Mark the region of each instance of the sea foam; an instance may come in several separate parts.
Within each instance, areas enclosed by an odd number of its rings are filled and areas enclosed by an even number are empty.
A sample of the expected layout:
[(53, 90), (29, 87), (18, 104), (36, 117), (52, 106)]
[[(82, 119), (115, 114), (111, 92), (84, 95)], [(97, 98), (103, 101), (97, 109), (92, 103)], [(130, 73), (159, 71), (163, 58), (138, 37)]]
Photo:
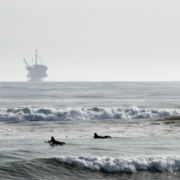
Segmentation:
[(78, 168), (86, 168), (90, 169), (94, 171), (98, 171), (102, 170), (108, 172), (126, 172), (131, 173), (135, 172), (139, 170), (149, 170), (162, 172), (169, 171), (167, 172), (172, 172), (180, 169), (180, 157), (174, 156), (176, 157), (156, 157), (152, 158), (140, 157), (130, 158), (122, 157), (112, 158), (102, 157), (98, 157), (78, 156), (80, 157), (74, 156), (61, 156), (57, 158), (56, 158), (59, 162), (74, 166)]
[(60, 110), (49, 108), (45, 108), (33, 109), (29, 107), (23, 108), (11, 108), (13, 109), (0, 108), (0, 121), (53, 121), (61, 121), (82, 120), (96, 120), (117, 119), (138, 119), (157, 118), (161, 118), (171, 116), (179, 116), (180, 114), (180, 110), (178, 109), (155, 109), (157, 110), (149, 109), (141, 109), (135, 106), (128, 108), (101, 108), (97, 107), (89, 108), (72, 108), (58, 109)]

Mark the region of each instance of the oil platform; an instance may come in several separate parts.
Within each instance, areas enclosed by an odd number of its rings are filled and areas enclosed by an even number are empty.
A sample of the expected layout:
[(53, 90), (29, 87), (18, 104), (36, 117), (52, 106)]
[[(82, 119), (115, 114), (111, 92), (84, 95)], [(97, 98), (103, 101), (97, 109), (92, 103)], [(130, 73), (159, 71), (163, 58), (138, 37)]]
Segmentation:
[(40, 82), (44, 80), (42, 79), (47, 77), (46, 70), (47, 72), (48, 67), (42, 64), (40, 57), (39, 57), (41, 64), (38, 64), (38, 59), (37, 50), (36, 48), (35, 63), (33, 66), (33, 58), (32, 61), (32, 66), (29, 65), (25, 59), (25, 58), (23, 59), (26, 65), (26, 68), (28, 72), (28, 75), (26, 76), (28, 79), (28, 81), (33, 82)]

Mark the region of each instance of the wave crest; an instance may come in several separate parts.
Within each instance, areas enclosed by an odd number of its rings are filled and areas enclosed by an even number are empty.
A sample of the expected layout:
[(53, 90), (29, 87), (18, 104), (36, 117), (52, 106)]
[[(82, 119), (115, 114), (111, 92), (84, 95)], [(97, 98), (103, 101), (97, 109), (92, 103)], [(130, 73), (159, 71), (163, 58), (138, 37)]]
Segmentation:
[(180, 157), (170, 157), (162, 158), (164, 157), (157, 158), (159, 157), (153, 158), (147, 158), (143, 157), (129, 158), (122, 157), (112, 158), (100, 157), (96, 157), (78, 156), (80, 157), (74, 156), (61, 156), (57, 158), (56, 158), (59, 162), (74, 166), (80, 168), (86, 168), (90, 169), (94, 171), (98, 170), (103, 170), (107, 172), (131, 172), (129, 173), (135, 172), (139, 170), (147, 170), (163, 172), (168, 171), (168, 172), (172, 172), (180, 169)]
[(82, 120), (96, 120), (117, 119), (136, 119), (157, 118), (161, 118), (171, 116), (179, 116), (180, 114), (180, 110), (178, 109), (163, 109), (153, 110), (149, 109), (145, 110), (134, 106), (133, 107), (127, 108), (101, 108), (97, 107), (89, 108), (68, 108), (56, 110), (57, 109), (45, 108), (33, 109), (29, 107), (23, 108), (12, 108), (10, 109), (0, 108), (0, 121), (19, 121), (23, 120), (28, 121), (61, 121)]

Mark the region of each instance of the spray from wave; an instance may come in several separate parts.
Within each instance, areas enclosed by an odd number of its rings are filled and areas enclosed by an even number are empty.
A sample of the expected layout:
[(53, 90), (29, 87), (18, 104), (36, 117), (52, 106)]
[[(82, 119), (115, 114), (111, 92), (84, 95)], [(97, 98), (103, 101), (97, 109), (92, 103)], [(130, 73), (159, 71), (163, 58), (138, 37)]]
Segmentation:
[(10, 109), (0, 108), (0, 121), (61, 121), (82, 120), (98, 120), (117, 119), (121, 120), (122, 119), (140, 119), (155, 118), (159, 118), (175, 116), (179, 116), (180, 114), (180, 110), (178, 109), (160, 109), (156, 110), (148, 109), (144, 110), (134, 106), (133, 107), (127, 108), (100, 108), (96, 107), (90, 108), (68, 108), (56, 110), (57, 109), (47, 108), (33, 109), (29, 107), (23, 108), (14, 108)]
[(180, 169), (180, 157), (156, 157), (152, 158), (140, 157), (132, 158), (120, 157), (114, 158), (98, 157), (78, 156), (80, 157), (74, 156), (61, 156), (57, 158), (56, 158), (59, 162), (74, 166), (78, 168), (86, 168), (90, 169), (94, 171), (101, 170), (108, 172), (126, 172), (131, 173), (135, 172), (139, 170), (149, 170), (153, 171), (166, 172), (166, 171), (171, 172), (176, 171)]

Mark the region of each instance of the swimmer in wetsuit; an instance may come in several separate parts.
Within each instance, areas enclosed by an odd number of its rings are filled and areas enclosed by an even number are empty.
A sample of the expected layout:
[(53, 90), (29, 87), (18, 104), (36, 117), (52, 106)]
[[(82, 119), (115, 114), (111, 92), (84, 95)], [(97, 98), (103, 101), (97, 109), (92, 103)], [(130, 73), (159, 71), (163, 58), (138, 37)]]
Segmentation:
[(102, 139), (111, 138), (111, 136), (100, 136), (96, 134), (98, 133), (94, 133), (94, 139)]
[(60, 142), (55, 140), (53, 136), (52, 136), (50, 141), (48, 141), (46, 142), (53, 146), (56, 145), (65, 145), (65, 142)]

